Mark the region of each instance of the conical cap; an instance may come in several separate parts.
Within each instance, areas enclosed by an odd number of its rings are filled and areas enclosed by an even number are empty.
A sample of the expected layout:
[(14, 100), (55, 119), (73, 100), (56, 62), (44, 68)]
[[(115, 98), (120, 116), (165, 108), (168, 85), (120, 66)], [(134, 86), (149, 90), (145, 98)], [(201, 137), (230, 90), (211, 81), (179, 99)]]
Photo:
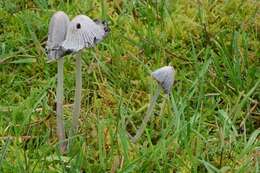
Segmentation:
[(52, 17), (50, 21), (48, 34), (48, 38), (46, 46), (46, 50), (48, 55), (48, 60), (51, 61), (61, 57), (66, 53), (61, 49), (61, 43), (65, 40), (68, 26), (69, 22), (69, 18), (68, 17), (64, 12), (60, 11), (57, 11)]
[(151, 75), (159, 84), (162, 88), (166, 94), (169, 94), (172, 88), (174, 81), (175, 75), (175, 71), (173, 67), (171, 66), (165, 66), (163, 67), (158, 69), (151, 73)]

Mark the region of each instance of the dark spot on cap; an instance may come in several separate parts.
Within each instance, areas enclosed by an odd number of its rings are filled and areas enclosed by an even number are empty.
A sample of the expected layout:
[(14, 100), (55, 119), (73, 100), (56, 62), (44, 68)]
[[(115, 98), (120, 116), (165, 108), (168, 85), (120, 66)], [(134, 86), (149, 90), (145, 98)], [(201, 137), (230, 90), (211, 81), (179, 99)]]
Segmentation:
[(81, 24), (79, 23), (77, 23), (76, 26), (77, 29), (80, 29), (81, 28)]
[(94, 41), (92, 42), (97, 43), (97, 39), (98, 38), (94, 37)]

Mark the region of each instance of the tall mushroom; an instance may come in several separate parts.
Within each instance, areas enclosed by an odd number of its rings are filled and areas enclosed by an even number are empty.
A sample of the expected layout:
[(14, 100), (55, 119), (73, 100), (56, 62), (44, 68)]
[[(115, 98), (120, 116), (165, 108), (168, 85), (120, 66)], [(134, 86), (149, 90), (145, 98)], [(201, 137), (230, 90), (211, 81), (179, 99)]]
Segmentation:
[(141, 125), (137, 131), (135, 136), (133, 138), (129, 133), (129, 137), (130, 137), (132, 142), (135, 143), (136, 143), (141, 136), (144, 131), (146, 126), (152, 115), (152, 112), (156, 103), (156, 101), (158, 98), (160, 94), (161, 88), (162, 88), (165, 94), (169, 95), (170, 92), (172, 88), (174, 82), (175, 72), (174, 68), (171, 66), (165, 66), (163, 67), (158, 69), (151, 73), (151, 76), (156, 80), (158, 84), (156, 92), (152, 98), (150, 102)]
[(50, 62), (56, 60), (57, 60), (58, 68), (57, 78), (56, 101), (56, 110), (57, 118), (56, 116), (57, 130), (57, 135), (59, 140), (60, 150), (62, 153), (66, 151), (65, 132), (63, 120), (63, 67), (64, 61), (63, 56), (65, 55), (65, 51), (61, 49), (61, 44), (65, 39), (69, 22), (69, 18), (68, 17), (64, 12), (60, 11), (57, 11), (52, 17), (50, 21), (48, 34), (48, 38), (46, 46), (46, 51), (48, 55), (48, 61)]
[[(88, 16), (82, 15), (78, 15), (69, 23), (68, 30), (65, 41), (62, 43), (62, 47), (64, 51), (68, 52), (75, 53), (79, 52), (85, 48), (88, 48), (93, 47), (99, 42), (108, 34), (109, 30), (109, 29), (106, 22), (102, 21), (94, 20), (90, 19)], [(71, 131), (73, 135), (76, 131), (78, 127), (78, 120), (80, 113), (81, 96), (82, 84), (82, 71), (81, 73), (82, 64), (80, 54), (76, 55), (76, 85), (74, 105), (73, 111), (72, 124), (72, 129)]]

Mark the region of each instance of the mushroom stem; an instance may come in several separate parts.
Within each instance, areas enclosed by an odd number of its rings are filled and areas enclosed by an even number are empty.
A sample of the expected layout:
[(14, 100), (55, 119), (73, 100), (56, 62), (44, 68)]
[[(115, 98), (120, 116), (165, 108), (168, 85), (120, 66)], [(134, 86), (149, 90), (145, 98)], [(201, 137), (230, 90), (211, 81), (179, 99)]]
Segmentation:
[(152, 116), (153, 115), (152, 113), (157, 100), (160, 94), (161, 89), (160, 88), (158, 85), (155, 95), (152, 98), (150, 102), (144, 118), (141, 125), (137, 131), (135, 136), (132, 138), (131, 139), (133, 143), (136, 143), (141, 136), (144, 131), (146, 126), (148, 122)]
[(80, 54), (76, 55), (76, 85), (75, 96), (74, 105), (72, 121), (72, 136), (75, 132), (76, 133), (78, 126), (78, 120), (80, 113), (81, 98), (82, 82), (82, 70), (81, 72), (82, 64)]
[(65, 132), (63, 118), (63, 68), (64, 60), (63, 58), (59, 58), (57, 61), (58, 65), (57, 83), (57, 88), (56, 92), (57, 96), (56, 111), (57, 116), (56, 120), (57, 126), (57, 134), (59, 141), (60, 150), (63, 154), (66, 150)]

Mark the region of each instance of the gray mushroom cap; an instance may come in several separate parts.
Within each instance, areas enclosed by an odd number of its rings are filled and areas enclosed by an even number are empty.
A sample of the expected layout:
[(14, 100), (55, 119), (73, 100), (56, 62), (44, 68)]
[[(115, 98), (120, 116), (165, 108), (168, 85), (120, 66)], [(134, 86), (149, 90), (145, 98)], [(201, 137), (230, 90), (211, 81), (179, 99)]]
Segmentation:
[(65, 40), (68, 26), (69, 22), (69, 18), (68, 17), (64, 12), (60, 11), (57, 11), (52, 17), (50, 21), (48, 34), (48, 38), (46, 46), (46, 51), (48, 55), (48, 61), (52, 61), (62, 57), (63, 55), (64, 57), (65, 52), (61, 47), (61, 43)]
[(84, 48), (94, 47), (96, 43), (100, 42), (107, 34), (109, 31), (106, 22), (94, 21), (87, 16), (83, 15), (78, 15), (70, 22), (67, 30), (68, 30), (65, 41), (62, 43), (62, 47), (64, 51), (71, 52), (77, 52), (83, 49)]
[(172, 88), (174, 82), (175, 76), (175, 71), (173, 67), (171, 66), (165, 66), (163, 67), (158, 69), (152, 72), (151, 75), (158, 83), (162, 88), (166, 94), (169, 94)]

